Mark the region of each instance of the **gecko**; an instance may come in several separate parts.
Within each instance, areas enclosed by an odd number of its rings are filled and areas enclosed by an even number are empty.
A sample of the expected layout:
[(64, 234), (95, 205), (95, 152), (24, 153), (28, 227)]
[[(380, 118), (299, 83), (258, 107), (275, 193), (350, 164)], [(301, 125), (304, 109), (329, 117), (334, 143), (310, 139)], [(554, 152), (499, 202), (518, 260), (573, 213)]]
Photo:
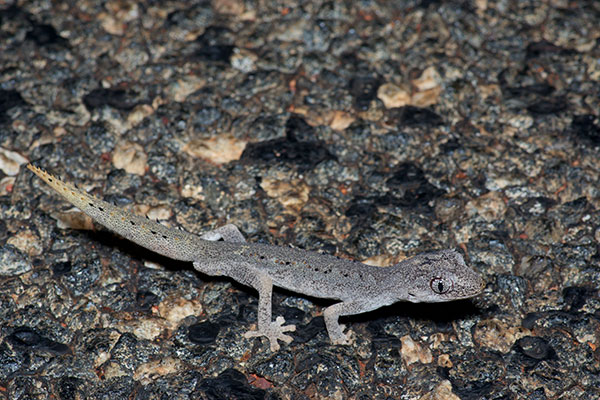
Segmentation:
[(399, 301), (418, 302), (443, 302), (474, 297), (483, 291), (485, 284), (479, 274), (467, 266), (461, 254), (454, 250), (441, 250), (419, 254), (388, 267), (378, 267), (339, 257), (296, 248), (247, 242), (238, 228), (231, 223), (201, 235), (192, 234), (182, 230), (167, 227), (146, 217), (139, 216), (89, 194), (34, 165), (28, 163), (27, 168), (40, 178), (65, 199), (97, 222), (121, 236), (147, 249), (172, 259), (191, 262), (197, 271), (210, 276), (225, 276), (258, 291), (257, 329), (244, 333), (245, 338), (266, 337), (273, 352), (280, 349), (279, 341), (289, 344), (294, 339), (286, 333), (295, 331), (295, 324), (286, 325), (282, 315), (272, 320), (272, 291), (274, 286), (312, 297), (339, 300), (323, 310), (326, 329), (332, 344), (350, 344), (350, 335), (344, 332), (345, 326), (339, 323), (339, 317), (368, 312)]

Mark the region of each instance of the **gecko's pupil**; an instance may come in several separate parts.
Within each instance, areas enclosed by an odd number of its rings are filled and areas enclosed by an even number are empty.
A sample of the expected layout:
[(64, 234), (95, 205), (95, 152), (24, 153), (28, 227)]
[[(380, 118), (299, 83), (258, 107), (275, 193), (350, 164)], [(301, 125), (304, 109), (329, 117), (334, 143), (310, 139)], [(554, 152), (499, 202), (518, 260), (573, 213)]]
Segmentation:
[(444, 285), (442, 281), (439, 281), (438, 284), (438, 290), (439, 292), (443, 292), (444, 290)]

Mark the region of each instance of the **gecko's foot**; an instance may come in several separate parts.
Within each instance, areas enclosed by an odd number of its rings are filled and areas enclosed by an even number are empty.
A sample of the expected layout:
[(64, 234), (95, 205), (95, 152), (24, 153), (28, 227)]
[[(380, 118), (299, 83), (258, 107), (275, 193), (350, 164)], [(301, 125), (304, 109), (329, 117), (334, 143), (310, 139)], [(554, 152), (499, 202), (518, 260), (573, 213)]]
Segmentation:
[(345, 325), (341, 324), (339, 324), (339, 328), (334, 331), (328, 333), (333, 344), (338, 345), (348, 345), (352, 343), (352, 341), (350, 333), (345, 334), (344, 332), (345, 328)]
[(270, 340), (270, 349), (274, 352), (279, 350), (280, 346), (277, 341), (280, 340), (288, 344), (292, 342), (293, 338), (290, 336), (283, 333), (286, 332), (291, 332), (296, 330), (296, 325), (283, 325), (285, 321), (284, 317), (279, 316), (266, 327), (260, 328), (255, 331), (249, 331), (244, 334), (244, 338), (249, 338), (265, 336)]

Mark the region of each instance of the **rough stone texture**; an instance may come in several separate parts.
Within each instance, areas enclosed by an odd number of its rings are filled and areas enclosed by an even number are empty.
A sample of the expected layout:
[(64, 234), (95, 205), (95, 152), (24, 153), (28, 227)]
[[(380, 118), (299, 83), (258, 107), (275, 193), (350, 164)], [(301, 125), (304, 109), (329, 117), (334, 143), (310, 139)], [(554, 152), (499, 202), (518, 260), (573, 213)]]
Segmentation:
[[(573, 399), (597, 399), (600, 395), (600, 7), (598, 1), (365, 1), (259, 2), (236, 0), (150, 2), (134, 5), (128, 1), (7, 1), (0, 6), (0, 342), (0, 398), (21, 399), (392, 399)], [(256, 316), (256, 296), (244, 287), (196, 274), (189, 265), (158, 257), (105, 231), (72, 229), (87, 224), (63, 221), (70, 208), (21, 166), (24, 160), (32, 160), (116, 204), (138, 210), (159, 210), (164, 222), (196, 233), (232, 221), (253, 241), (288, 244), (381, 264), (430, 249), (459, 248), (489, 283), (483, 295), (471, 301), (429, 305), (400, 304), (345, 321), (353, 333), (353, 346), (330, 346), (320, 313), (326, 303), (276, 291), (275, 312), (298, 326), (294, 342), (273, 355), (266, 342), (242, 338)]]

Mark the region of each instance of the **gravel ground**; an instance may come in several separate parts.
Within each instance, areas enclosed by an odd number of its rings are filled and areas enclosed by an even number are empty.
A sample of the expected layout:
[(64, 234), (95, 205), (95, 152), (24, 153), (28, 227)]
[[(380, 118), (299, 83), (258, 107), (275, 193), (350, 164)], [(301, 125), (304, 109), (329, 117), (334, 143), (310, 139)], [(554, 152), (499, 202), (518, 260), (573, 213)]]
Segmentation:
[[(129, 3), (117, 1), (3, 1), (0, 10), (0, 399), (596, 399), (600, 391), (600, 5), (599, 1), (536, 0), (282, 2), (230, 0)], [(399, 304), (344, 320), (354, 338), (351, 346), (331, 346), (324, 328), (321, 310), (330, 303), (277, 290), (274, 296), (275, 314), (298, 326), (293, 342), (272, 354), (266, 341), (242, 337), (256, 320), (256, 293), (231, 281), (199, 276), (190, 265), (159, 257), (106, 231), (58, 198), (23, 166), (30, 160), (108, 201), (194, 233), (231, 222), (237, 224), (250, 241), (292, 245), (384, 266), (431, 249), (457, 248), (488, 283), (483, 294), (472, 300), (433, 305)]]

